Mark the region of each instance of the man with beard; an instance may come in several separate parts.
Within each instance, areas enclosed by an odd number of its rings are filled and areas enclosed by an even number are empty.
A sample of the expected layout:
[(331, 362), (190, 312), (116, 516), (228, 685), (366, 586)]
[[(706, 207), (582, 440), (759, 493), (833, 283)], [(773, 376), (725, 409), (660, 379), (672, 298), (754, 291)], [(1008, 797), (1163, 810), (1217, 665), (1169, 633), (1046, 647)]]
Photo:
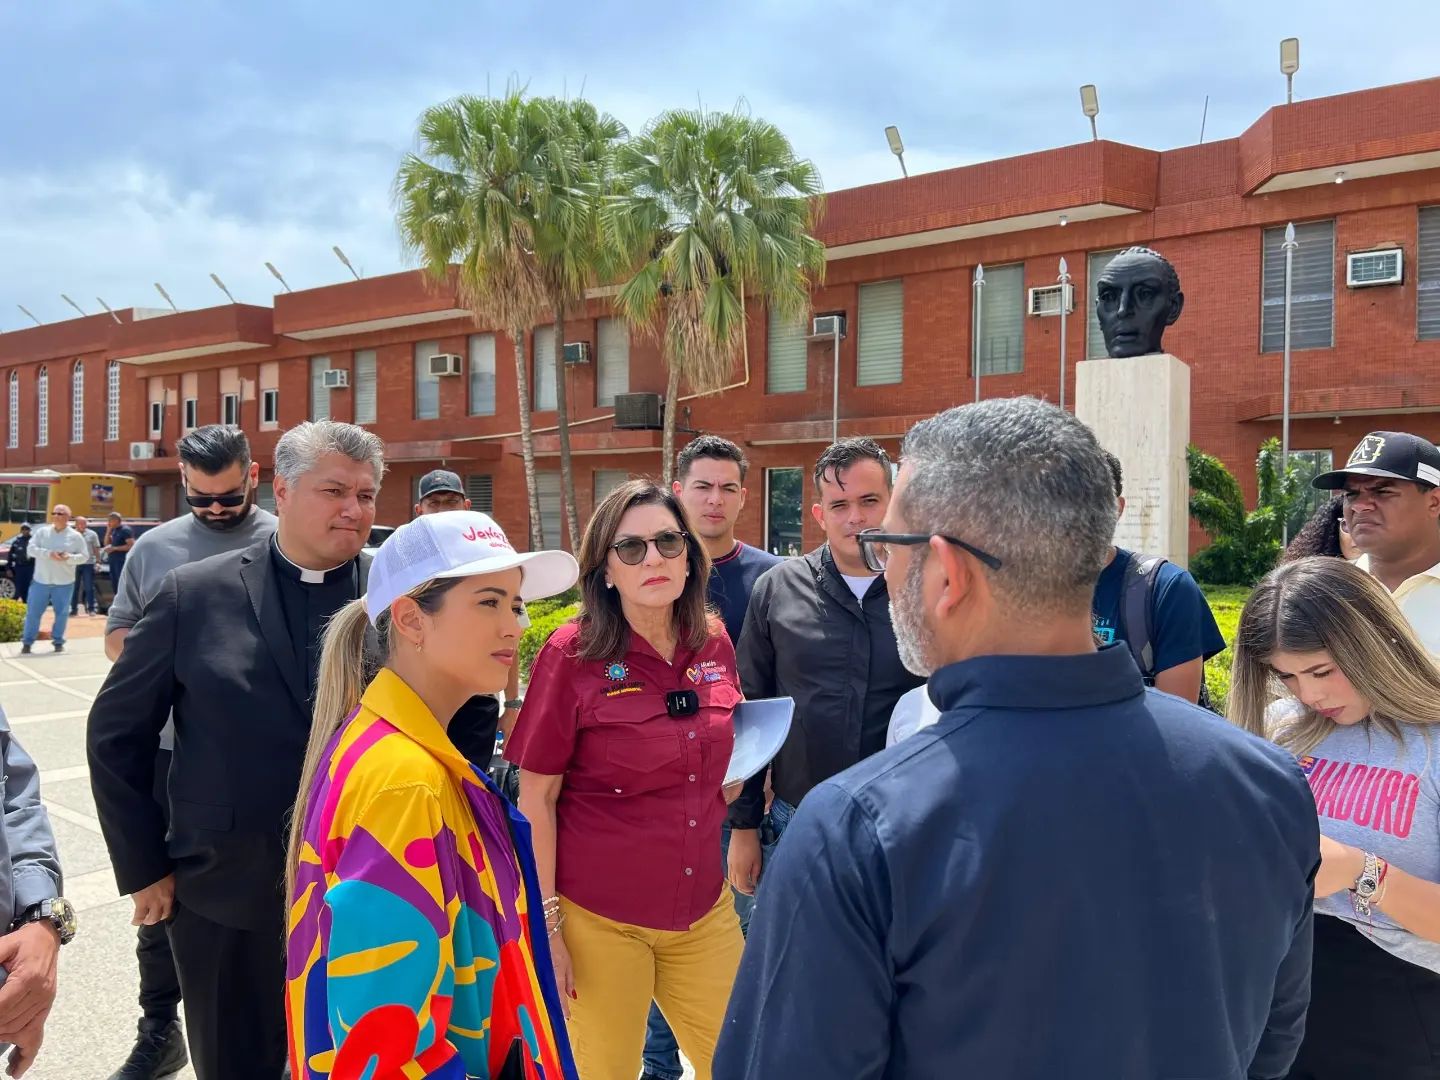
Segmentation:
[[(866, 565), (855, 536), (881, 523), (891, 498), (893, 479), (889, 457), (873, 439), (848, 438), (831, 445), (821, 456), (813, 473), (818, 497), (811, 513), (827, 539), (819, 549), (766, 571), (755, 584), (737, 649), (737, 664), (746, 698), (792, 697), (796, 709), (789, 735), (771, 767), (774, 798), (769, 815), (773, 841), (777, 846), (795, 809), (814, 786), (884, 748), (891, 714), (900, 696), (923, 681), (902, 666), (893, 632), (886, 580)], [(748, 781), (730, 811), (729, 881), (738, 892), (753, 896), (763, 871), (760, 830), (765, 814), (765, 775), (763, 771)]]
[[(245, 548), (179, 567), (169, 572), (135, 624), (90, 713), (87, 744), (92, 791), (120, 891), (133, 896), (136, 924), (167, 925), (184, 1000), (190, 1054), (198, 1080), (279, 1080), (285, 1063), (283, 882), (286, 833), (309, 733), (323, 630), (331, 614), (366, 591), (370, 557), (361, 554), (373, 523), (383, 464), (380, 439), (355, 424), (305, 421), (283, 434), (274, 452), (277, 531)], [(225, 477), (234, 488), (213, 488), (187, 468), (187, 488), (214, 519), (217, 507), (239, 511), (248, 499), (254, 473), (239, 467)], [(154, 795), (160, 734), (173, 710), (174, 746), (168, 786), (171, 820), (168, 828)]]
[(940, 721), (810, 791), (768, 870), (714, 1063), (715, 1080), (801, 1076), (816, 1080), (941, 1080), (970, 1075), (1025, 1080), (1152, 1080), (1157, 1077), (1285, 1077), (1299, 1047), (1309, 997), (1313, 888), (1320, 848), (1314, 801), (1293, 757), (1189, 702), (1146, 687), (1127, 646), (1097, 648), (1090, 623), (1094, 580), (1110, 549), (1117, 509), (1110, 470), (1092, 432), (1069, 413), (1032, 398), (1010, 398), (955, 408), (912, 428), (883, 531), (861, 538), (868, 564), (890, 582), (896, 635), (907, 667), (927, 676)]
[[(132, 543), (124, 574), (111, 578), (117, 590), (106, 621), (105, 652), (112, 662), (119, 659), (126, 637), (171, 570), (212, 556), (241, 549), (268, 538), (275, 532), (276, 516), (254, 504), (260, 465), (252, 461), (248, 440), (240, 427), (208, 424), (181, 438), (176, 447), (189, 513), (154, 528)], [(109, 1080), (156, 1080), (182, 1068), (188, 1059), (179, 1020), (180, 986), (164, 924), (142, 925), (138, 929), (139, 1002), (142, 1011), (136, 1043), (126, 1060)], [(169, 802), (166, 793), (174, 735), (173, 723), (165, 724), (155, 765), (155, 798), (168, 828)]]

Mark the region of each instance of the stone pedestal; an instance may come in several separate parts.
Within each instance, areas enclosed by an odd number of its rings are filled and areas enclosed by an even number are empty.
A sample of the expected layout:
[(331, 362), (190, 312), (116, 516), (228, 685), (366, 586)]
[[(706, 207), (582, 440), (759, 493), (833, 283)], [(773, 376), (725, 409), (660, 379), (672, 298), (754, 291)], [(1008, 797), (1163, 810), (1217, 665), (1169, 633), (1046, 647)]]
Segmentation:
[(1131, 358), (1109, 358), (1079, 362), (1075, 371), (1075, 415), (1094, 431), (1102, 446), (1118, 457), (1124, 469), (1125, 512), (1118, 522), (1115, 544), (1130, 550), (1162, 555), (1181, 567), (1188, 566), (1188, 473), (1185, 451), (1190, 438), (1190, 382), (1188, 366), (1170, 354), (1156, 354)]

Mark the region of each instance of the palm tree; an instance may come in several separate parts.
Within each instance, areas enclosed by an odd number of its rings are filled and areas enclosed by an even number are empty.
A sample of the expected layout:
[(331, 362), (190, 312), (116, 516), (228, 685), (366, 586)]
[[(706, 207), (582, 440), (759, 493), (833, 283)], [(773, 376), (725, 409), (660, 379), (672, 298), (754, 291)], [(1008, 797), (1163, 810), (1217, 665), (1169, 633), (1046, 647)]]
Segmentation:
[(773, 124), (743, 114), (672, 110), (653, 120), (641, 135), (619, 148), (616, 180), (603, 217), (607, 244), (627, 261), (629, 274), (615, 301), (627, 321), (659, 338), (668, 369), (663, 440), (663, 479), (668, 485), (673, 472), (676, 404), (682, 380), (698, 393), (715, 392), (730, 378), (745, 329), (747, 298), (765, 302), (782, 317), (797, 321), (808, 313), (811, 284), (824, 276), (824, 248), (812, 234), (821, 209), (820, 179), (812, 162), (797, 157), (787, 137)]
[(507, 328), (514, 342), (523, 461), (529, 508), (531, 550), (545, 547), (537, 485), (525, 345), (529, 330), (547, 306), (546, 290), (534, 259), (533, 206), (549, 184), (547, 158), (554, 114), (545, 102), (526, 99), (517, 89), (500, 98), (461, 96), (426, 109), (418, 123), (419, 152), (405, 155), (394, 184), (398, 226), (404, 247), (423, 264), (437, 283), (448, 282), (451, 264), (458, 261), (457, 282), (461, 301), (472, 311), (478, 324)]
[(547, 101), (552, 116), (545, 161), (547, 181), (532, 204), (536, 263), (554, 316), (553, 357), (564, 510), (572, 545), (578, 549), (580, 533), (572, 465), (565, 364), (563, 357), (565, 315), (583, 302), (585, 291), (614, 260), (607, 256), (600, 237), (599, 200), (613, 164), (615, 149), (627, 132), (621, 123), (583, 99)]

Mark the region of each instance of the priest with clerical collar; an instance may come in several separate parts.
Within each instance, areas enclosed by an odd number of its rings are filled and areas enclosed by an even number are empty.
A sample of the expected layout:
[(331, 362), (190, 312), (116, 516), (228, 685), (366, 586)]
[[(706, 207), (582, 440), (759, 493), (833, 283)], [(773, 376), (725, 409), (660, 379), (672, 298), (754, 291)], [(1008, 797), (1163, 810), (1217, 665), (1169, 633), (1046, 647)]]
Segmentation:
[[(283, 852), (309, 733), (323, 632), (330, 615), (366, 590), (369, 560), (362, 552), (372, 526), (383, 467), (383, 444), (358, 425), (321, 421), (303, 423), (280, 437), (274, 458), (277, 530), (273, 539), (172, 570), (130, 635), (90, 714), (88, 745), (97, 808), (121, 892), (133, 896), (136, 922), (153, 925), (166, 920), (181, 984), (192, 1060), (198, 1080), (279, 1080), (285, 1067)], [(176, 741), (169, 779), (172, 825), (168, 837), (152, 794), (159, 734), (173, 709)]]

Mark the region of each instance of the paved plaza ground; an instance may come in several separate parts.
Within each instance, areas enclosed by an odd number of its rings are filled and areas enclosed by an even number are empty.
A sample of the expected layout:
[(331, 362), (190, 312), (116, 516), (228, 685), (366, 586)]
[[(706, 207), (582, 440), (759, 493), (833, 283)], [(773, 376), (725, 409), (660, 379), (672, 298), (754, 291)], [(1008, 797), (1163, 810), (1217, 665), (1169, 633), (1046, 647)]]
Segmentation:
[[(109, 668), (100, 639), (103, 617), (72, 619), (65, 653), (56, 655), (47, 642), (38, 643), (33, 655), (21, 657), (19, 643), (0, 645), (0, 700), (15, 736), (39, 764), (43, 797), (49, 809), (65, 874), (65, 893), (79, 911), (79, 935), (61, 954), (58, 997), (48, 1024), (45, 1047), (26, 1080), (105, 1080), (123, 1059), (132, 1044), (137, 1016), (137, 981), (130, 899), (116, 896), (114, 880), (91, 796), (85, 750), (85, 724), (90, 706)], [(177, 1075), (183, 1080), (195, 1080), (189, 1067)]]

